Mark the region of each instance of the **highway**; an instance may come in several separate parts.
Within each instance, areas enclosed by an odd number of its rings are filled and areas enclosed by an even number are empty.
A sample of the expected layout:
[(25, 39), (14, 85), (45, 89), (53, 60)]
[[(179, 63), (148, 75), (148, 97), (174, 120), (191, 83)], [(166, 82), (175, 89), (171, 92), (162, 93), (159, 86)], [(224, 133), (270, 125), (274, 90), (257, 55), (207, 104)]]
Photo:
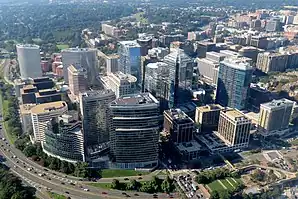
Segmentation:
[[(88, 199), (96, 199), (103, 198), (118, 199), (126, 197), (123, 193), (123, 191), (113, 190), (109, 190), (101, 188), (94, 187), (88, 185), (89, 181), (81, 181), (80, 179), (73, 176), (68, 176), (64, 174), (58, 172), (52, 171), (41, 166), (32, 161), (22, 154), (23, 153), (7, 142), (7, 138), (6, 133), (4, 127), (0, 131), (0, 137), (5, 138), (5, 140), (0, 139), (0, 153), (4, 156), (5, 160), (5, 164), (10, 167), (11, 171), (17, 175), (27, 184), (36, 188), (37, 192), (36, 194), (39, 198), (43, 198), (47, 199), (49, 198), (45, 192), (50, 191), (68, 196), (75, 199), (79, 199), (83, 198)], [(144, 199), (149, 198), (153, 198), (153, 195), (151, 194), (136, 192), (125, 192), (132, 198), (140, 198)], [(158, 198), (170, 198), (165, 194), (158, 194)], [(100, 182), (111, 182), (113, 179), (101, 179)], [(2, 105), (0, 101), (0, 109), (2, 113)], [(149, 180), (149, 176), (145, 177), (144, 175), (144, 179)], [(88, 188), (88, 191), (83, 190)], [(44, 174), (43, 177), (39, 175)], [(134, 177), (131, 178), (140, 177), (138, 176)], [(119, 179), (122, 181), (122, 178)]]

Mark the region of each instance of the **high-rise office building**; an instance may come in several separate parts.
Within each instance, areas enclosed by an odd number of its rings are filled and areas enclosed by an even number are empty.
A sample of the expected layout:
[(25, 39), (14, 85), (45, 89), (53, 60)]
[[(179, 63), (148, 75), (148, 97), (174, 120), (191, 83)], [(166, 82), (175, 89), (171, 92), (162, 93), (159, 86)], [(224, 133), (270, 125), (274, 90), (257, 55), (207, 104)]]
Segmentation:
[(97, 77), (99, 75), (99, 71), (97, 55), (97, 49), (81, 48), (68, 48), (70, 49), (65, 49), (61, 51), (62, 56), (63, 70), (64, 81), (68, 84), (68, 67), (73, 64), (77, 65), (78, 64), (79, 65), (87, 71), (88, 84), (90, 85), (95, 84), (98, 82)]
[(137, 40), (137, 43), (140, 45), (141, 49), (141, 56), (146, 56), (148, 54), (148, 50), (152, 48), (152, 36), (145, 35), (141, 35)]
[(41, 60), (40, 53), (40, 49), (38, 45), (26, 44), (18, 44), (16, 45), (18, 61), (20, 70), (21, 78), (24, 79), (42, 77)]
[(248, 146), (250, 133), (251, 124), (251, 120), (245, 117), (244, 114), (239, 111), (235, 109), (229, 109), (225, 110), (222, 110), (220, 113), (218, 128), (218, 136), (229, 146), (233, 147), (234, 149), (239, 148), (244, 148)]
[(141, 48), (139, 44), (135, 41), (120, 41), (119, 44), (118, 52), (119, 56), (120, 56), (118, 65), (119, 69), (121, 72), (130, 74), (136, 77), (139, 84), (140, 82), (141, 84)]
[(274, 32), (279, 31), (280, 27), (280, 20), (274, 19), (272, 20), (270, 20), (266, 22), (266, 27), (265, 27), (267, 32)]
[(129, 94), (132, 94), (137, 91), (137, 78), (129, 74), (125, 74), (119, 71), (119, 72), (112, 73), (108, 73), (108, 75), (107, 76), (103, 76), (100, 78), (102, 83), (106, 90), (107, 89), (111, 89), (115, 94), (118, 99), (121, 96)]
[(216, 44), (211, 42), (207, 42), (206, 41), (202, 42), (199, 42), (195, 43), (197, 55), (198, 58), (202, 58), (206, 57), (206, 53), (211, 51), (215, 51), (216, 49)]
[(157, 166), (158, 162), (158, 151), (159, 129), (159, 102), (149, 93), (143, 93), (137, 94), (123, 96), (114, 101), (110, 104), (110, 108), (112, 117), (112, 123), (110, 135), (110, 139), (111, 145), (110, 149), (115, 167), (126, 169), (143, 168), (150, 168)]
[(234, 58), (226, 58), (224, 61), (220, 62), (220, 66), (219, 70), (217, 88), (216, 101), (221, 105), (226, 107), (227, 106), (241, 110), (245, 108), (247, 103), (249, 87), (251, 82), (252, 76), (252, 68), (250, 64), (246, 62), (244, 62), (240, 59)]
[(43, 151), (49, 155), (60, 159), (65, 161), (74, 163), (82, 161), (85, 161), (84, 150), (84, 141), (82, 129), (82, 124), (70, 115), (65, 114), (53, 119), (47, 123), (45, 130), (45, 140), (42, 144)]
[(146, 65), (145, 69), (146, 73), (145, 74), (144, 89), (152, 94), (159, 100), (161, 108), (162, 108), (166, 109), (168, 106), (168, 102), (170, 94), (170, 88), (169, 71), (168, 64), (167, 64), (163, 62), (158, 62), (154, 63), (150, 63)]
[(53, 118), (57, 117), (63, 114), (68, 111), (67, 103), (63, 101), (56, 101), (58, 102), (53, 102), (41, 104), (36, 105), (36, 106), (31, 109), (31, 115), (33, 130), (35, 142), (41, 142), (45, 141), (45, 129), (48, 121), (49, 121)]
[(169, 76), (170, 84), (169, 88), (170, 92), (169, 99), (169, 106), (172, 107), (176, 107), (177, 105), (189, 100), (188, 98), (189, 90), (192, 86), (193, 71), (193, 67), (194, 63), (192, 59), (184, 53), (184, 51), (180, 49), (178, 49), (173, 52), (166, 56), (165, 55), (164, 61), (169, 67)]
[(224, 109), (225, 108), (217, 104), (209, 104), (209, 105), (197, 107), (196, 110), (195, 121), (200, 127), (200, 132), (205, 132), (210, 131), (217, 130), (220, 112), (220, 111)]
[(76, 64), (71, 64), (68, 68), (69, 89), (73, 95), (78, 96), (79, 94), (80, 93), (85, 92), (87, 87), (87, 73), (86, 69), (82, 68), (80, 65)]
[(170, 109), (165, 111), (164, 112), (164, 132), (165, 132), (170, 135), (172, 141), (176, 143), (182, 143), (191, 141), (193, 139), (195, 127), (194, 126), (194, 121), (186, 114), (180, 109)]
[(292, 111), (294, 104), (294, 102), (290, 100), (286, 99), (282, 99), (278, 100), (274, 100), (270, 102), (262, 104), (261, 103), (260, 110), (259, 122), (258, 127), (259, 131), (267, 135), (277, 133), (281, 133), (285, 130), (287, 130), (290, 122)]
[(88, 91), (80, 94), (80, 107), (82, 118), (85, 144), (86, 148), (97, 147), (108, 142), (109, 140), (110, 116), (108, 107), (109, 103), (115, 100), (115, 93), (110, 90), (96, 90), (92, 91)]

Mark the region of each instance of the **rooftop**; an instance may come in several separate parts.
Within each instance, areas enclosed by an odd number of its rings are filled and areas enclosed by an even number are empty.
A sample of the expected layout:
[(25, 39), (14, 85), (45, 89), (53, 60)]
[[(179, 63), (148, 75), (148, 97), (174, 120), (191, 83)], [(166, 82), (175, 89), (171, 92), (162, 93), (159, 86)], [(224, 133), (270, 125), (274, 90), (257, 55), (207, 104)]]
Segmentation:
[(93, 51), (97, 51), (97, 49), (89, 48), (66, 48), (68, 49), (64, 49), (60, 52), (84, 52)]
[(173, 120), (179, 121), (183, 122), (181, 121), (186, 121), (193, 122), (193, 120), (184, 112), (180, 109), (176, 108), (178, 109), (170, 109), (165, 111), (165, 114), (171, 118)]
[(112, 106), (121, 105), (133, 106), (136, 105), (153, 104), (157, 104), (159, 103), (155, 97), (149, 93), (141, 93), (139, 94), (134, 94), (121, 96), (121, 97), (115, 100), (111, 103)]
[(53, 102), (41, 104), (36, 105), (36, 106), (31, 109), (31, 113), (36, 114), (38, 114), (50, 112), (62, 109), (67, 107), (67, 105), (65, 101), (56, 101), (58, 102)]
[(68, 68), (69, 71), (73, 73), (81, 73), (86, 72), (86, 69), (82, 68), (81, 65), (77, 64), (71, 64)]
[(261, 104), (261, 108), (262, 107), (269, 109), (281, 107), (288, 106), (293, 106), (294, 104), (294, 102), (290, 100), (283, 98), (284, 99), (274, 100), (273, 100), (270, 102), (265, 103)]
[(231, 119), (236, 120), (242, 119), (240, 120), (246, 119), (247, 121), (247, 119), (243, 113), (235, 109), (229, 109), (227, 110), (223, 110), (225, 111), (220, 113), (223, 113), (228, 117)]
[(16, 47), (19, 48), (34, 49), (39, 49), (39, 46), (38, 45), (30, 44), (17, 44)]
[(250, 64), (247, 59), (231, 57), (227, 58), (226, 58), (222, 61), (219, 63), (226, 65), (226, 66), (241, 70), (252, 70), (252, 66)]
[(112, 90), (90, 90), (88, 91), (87, 91), (83, 93), (81, 93), (83, 99), (84, 98), (91, 98), (98, 97), (109, 94), (114, 94)]
[(155, 63), (150, 63), (146, 65), (146, 68), (157, 69), (162, 66), (167, 66), (167, 64), (163, 62), (157, 62)]
[(190, 153), (190, 152), (194, 152), (198, 151), (202, 149), (202, 146), (196, 141), (189, 141), (191, 142), (181, 143), (177, 143), (175, 144), (179, 151), (182, 151)]
[(121, 41), (119, 42), (122, 46), (123, 45), (126, 47), (132, 48), (135, 47), (133, 48), (139, 47), (140, 49), (140, 45), (135, 41)]
[(207, 112), (212, 111), (221, 110), (225, 107), (220, 106), (222, 105), (216, 104), (209, 104), (209, 105), (197, 107), (197, 109), (201, 112)]

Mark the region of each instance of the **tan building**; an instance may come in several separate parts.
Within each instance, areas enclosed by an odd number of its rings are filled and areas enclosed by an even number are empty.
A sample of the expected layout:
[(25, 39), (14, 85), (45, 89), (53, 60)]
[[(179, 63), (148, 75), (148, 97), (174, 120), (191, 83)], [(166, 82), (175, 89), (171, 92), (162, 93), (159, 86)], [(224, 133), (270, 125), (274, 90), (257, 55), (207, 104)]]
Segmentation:
[(200, 132), (203, 132), (211, 130), (216, 130), (218, 126), (219, 117), (220, 115), (220, 111), (224, 109), (225, 108), (220, 105), (216, 104), (212, 104), (208, 105), (199, 107), (196, 108), (195, 122), (200, 125)]
[(68, 73), (69, 89), (72, 94), (76, 96), (78, 96), (80, 92), (81, 93), (85, 92), (87, 87), (87, 73), (86, 69), (82, 68), (81, 66), (72, 64), (68, 68)]
[(275, 53), (267, 52), (263, 52), (265, 53), (259, 53), (257, 59), (256, 67), (262, 71), (266, 73), (275, 71), (279, 71), (281, 72), (285, 71), (285, 70), (287, 66), (288, 56), (287, 54)]
[(218, 135), (228, 146), (233, 147), (234, 151), (236, 149), (248, 147), (249, 139), (251, 124), (251, 120), (245, 117), (243, 113), (242, 113), (236, 109), (229, 109), (227, 110), (222, 110), (220, 113), (218, 129)]
[(56, 101), (58, 102), (53, 102), (41, 104), (36, 105), (35, 107), (31, 108), (31, 115), (33, 130), (35, 142), (40, 142), (44, 141), (45, 137), (45, 134), (44, 134), (47, 122), (51, 120), (51, 119), (59, 116), (68, 111), (67, 103), (64, 101)]
[(110, 73), (106, 76), (101, 77), (102, 84), (103, 84), (106, 89), (111, 89), (115, 94), (118, 99), (121, 96), (129, 94), (133, 94), (136, 90), (137, 84), (137, 78), (129, 74), (125, 74), (119, 71), (119, 72), (114, 73)]
[(109, 73), (114, 73), (118, 71), (119, 71), (118, 66), (119, 55), (115, 54), (111, 55), (106, 56), (106, 72)]
[(291, 118), (294, 102), (290, 100), (286, 99), (281, 99), (279, 100), (274, 100), (270, 102), (262, 104), (261, 103), (260, 110), (261, 108), (260, 113), (258, 127), (259, 131), (265, 135), (280, 134), (282, 134), (288, 131), (288, 128)]

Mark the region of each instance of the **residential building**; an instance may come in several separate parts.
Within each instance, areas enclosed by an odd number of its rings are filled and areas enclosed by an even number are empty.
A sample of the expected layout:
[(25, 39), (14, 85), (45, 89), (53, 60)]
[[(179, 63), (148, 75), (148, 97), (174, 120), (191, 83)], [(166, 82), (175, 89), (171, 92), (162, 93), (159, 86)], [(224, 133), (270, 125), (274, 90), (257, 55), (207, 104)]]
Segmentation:
[(40, 53), (40, 49), (38, 45), (26, 44), (17, 44), (16, 46), (17, 52), (17, 56), (20, 70), (21, 78), (24, 79), (41, 77), (42, 76), (41, 61)]
[(223, 107), (218, 104), (209, 104), (209, 105), (197, 107), (196, 109), (195, 122), (199, 125), (200, 131), (200, 132), (204, 133), (205, 132), (217, 130), (220, 113), (220, 111), (224, 109), (224, 107)]
[(56, 117), (65, 113), (68, 109), (67, 105), (65, 101), (56, 101), (58, 102), (53, 102), (41, 104), (39, 104), (31, 108), (31, 112), (32, 124), (34, 136), (34, 141), (37, 142), (44, 142), (45, 140), (45, 130), (47, 122)]
[(142, 93), (140, 94), (136, 94), (123, 96), (112, 102), (110, 105), (112, 119), (112, 123), (110, 135), (112, 162), (113, 167), (125, 169), (146, 168), (153, 168), (157, 166), (158, 162), (158, 151), (159, 129), (159, 102), (149, 93)]
[(79, 95), (79, 93), (85, 92), (87, 88), (87, 73), (86, 69), (82, 68), (79, 64), (71, 64), (68, 68), (68, 75), (69, 85), (69, 89), (72, 95), (77, 96)]
[(247, 109), (254, 112), (259, 112), (260, 110), (260, 105), (267, 102), (271, 101), (272, 98), (271, 95), (270, 91), (269, 91), (258, 86), (254, 84), (251, 84), (249, 92), (248, 100)]
[(196, 53), (197, 51), (197, 56), (198, 58), (202, 58), (206, 57), (206, 53), (211, 51), (215, 51), (216, 49), (216, 44), (211, 42), (203, 41), (205, 42), (199, 42), (195, 43)]
[(111, 89), (115, 94), (117, 99), (118, 98), (121, 96), (135, 93), (137, 90), (137, 78), (129, 74), (125, 74), (119, 71), (120, 72), (110, 73), (106, 76), (102, 76), (101, 79), (103, 86), (104, 84), (105, 89)]
[(218, 128), (218, 136), (224, 141), (226, 145), (231, 146), (232, 146), (234, 150), (236, 149), (248, 147), (249, 141), (250, 132), (251, 124), (251, 120), (245, 117), (244, 114), (239, 111), (235, 109), (229, 109), (225, 110), (222, 110), (220, 113)]
[(139, 84), (141, 81), (141, 46), (135, 41), (120, 41), (119, 44), (118, 53), (120, 57), (119, 60), (118, 64), (119, 70), (120, 71), (124, 73), (130, 74), (136, 77)]
[(275, 71), (279, 71), (281, 72), (285, 71), (285, 70), (287, 66), (288, 55), (284, 53), (279, 53), (265, 52), (263, 53), (259, 53), (258, 56), (256, 66), (258, 69), (266, 73)]
[(98, 76), (100, 71), (99, 71), (97, 55), (97, 49), (85, 48), (67, 48), (69, 49), (64, 49), (61, 51), (63, 67), (63, 74), (64, 80), (67, 84), (68, 82), (68, 67), (73, 64), (78, 65), (79, 65), (87, 71), (87, 76), (88, 82), (87, 80), (88, 85), (98, 84), (97, 76)]
[(248, 95), (249, 87), (251, 82), (252, 76), (252, 68), (249, 63), (233, 57), (231, 58), (227, 58), (220, 62), (220, 66), (219, 70), (217, 88), (216, 98), (216, 102), (225, 107), (227, 106), (233, 108), (239, 109), (240, 110), (245, 108), (247, 104)]
[(170, 84), (169, 89), (168, 102), (169, 100), (169, 107), (175, 107), (179, 104), (190, 101), (189, 100), (189, 91), (192, 86), (193, 70), (194, 63), (192, 59), (184, 53), (184, 51), (180, 49), (178, 49), (173, 52), (166, 56), (165, 55), (164, 61), (169, 67), (169, 76), (168, 76)]
[(82, 117), (85, 146), (86, 153), (89, 155), (88, 152), (89, 148), (101, 146), (106, 144), (109, 140), (109, 132), (111, 120), (110, 116), (110, 112), (108, 108), (109, 104), (116, 98), (114, 93), (110, 90), (93, 90), (89, 91), (80, 94), (80, 109)]
[(84, 140), (83, 135), (82, 126), (81, 122), (77, 121), (72, 115), (64, 114), (57, 118), (53, 118), (52, 120), (47, 123), (45, 130), (45, 140), (42, 144), (43, 151), (50, 156), (55, 157), (61, 160), (69, 162), (74, 163), (85, 161), (84, 150)]
[(106, 69), (107, 67), (106, 72), (109, 73), (114, 73), (118, 71), (119, 71), (118, 65), (119, 59), (119, 55), (115, 54), (111, 55), (108, 55), (106, 58)]
[(200, 78), (204, 80), (204, 82), (208, 83), (208, 84), (216, 86), (217, 85), (219, 66), (219, 62), (223, 60), (226, 56), (226, 55), (211, 51), (213, 52), (207, 52), (206, 54), (206, 58), (198, 58), (196, 59), (197, 65), (197, 72), (200, 77)]
[(170, 135), (171, 140), (175, 143), (181, 143), (188, 142), (194, 139), (194, 129), (195, 131), (194, 121), (180, 109), (170, 109), (165, 111), (164, 112), (164, 132)]
[(288, 129), (288, 128), (291, 118), (294, 102), (290, 100), (283, 98), (285, 99), (275, 100), (262, 104), (261, 103), (260, 110), (259, 122), (258, 127), (259, 131), (265, 135), (280, 134), (282, 134), (289, 130)]

